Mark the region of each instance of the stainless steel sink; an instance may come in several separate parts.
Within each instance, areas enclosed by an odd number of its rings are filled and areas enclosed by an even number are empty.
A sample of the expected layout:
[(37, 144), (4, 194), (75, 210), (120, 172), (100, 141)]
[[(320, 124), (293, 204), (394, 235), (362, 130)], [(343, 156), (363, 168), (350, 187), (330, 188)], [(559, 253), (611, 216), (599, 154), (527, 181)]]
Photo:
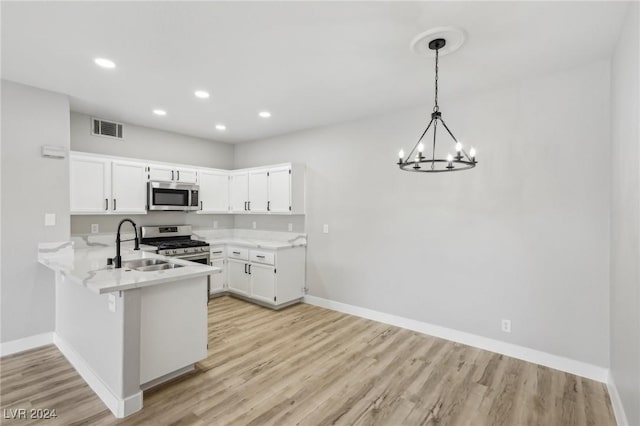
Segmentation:
[(141, 266), (136, 268), (132, 268), (138, 271), (157, 271), (162, 270), (173, 269), (183, 267), (183, 265), (169, 263), (165, 262), (165, 263), (146, 266)]
[(128, 269), (139, 271), (155, 271), (171, 269), (183, 267), (183, 265), (172, 263), (170, 263), (167, 261), (159, 259), (138, 259), (125, 262), (123, 262), (122, 267)]
[(139, 259), (123, 262), (122, 265), (123, 268), (134, 269), (141, 267), (156, 265), (168, 264), (168, 262), (164, 260), (158, 259)]

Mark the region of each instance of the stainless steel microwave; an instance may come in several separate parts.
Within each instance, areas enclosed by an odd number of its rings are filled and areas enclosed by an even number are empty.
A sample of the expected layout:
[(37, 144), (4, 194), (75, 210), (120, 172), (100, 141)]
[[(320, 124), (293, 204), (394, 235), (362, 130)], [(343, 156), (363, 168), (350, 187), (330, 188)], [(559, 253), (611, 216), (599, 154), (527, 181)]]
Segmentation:
[(190, 184), (161, 182), (157, 181), (150, 181), (148, 184), (148, 210), (181, 211), (190, 211), (199, 209), (199, 199), (198, 195), (199, 189), (198, 185)]

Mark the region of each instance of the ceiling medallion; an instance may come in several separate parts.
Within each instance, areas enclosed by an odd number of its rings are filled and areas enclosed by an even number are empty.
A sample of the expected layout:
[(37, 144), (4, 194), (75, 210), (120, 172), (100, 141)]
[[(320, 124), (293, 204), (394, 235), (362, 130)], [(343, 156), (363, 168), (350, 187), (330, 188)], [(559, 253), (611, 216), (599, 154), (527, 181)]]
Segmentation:
[[(442, 38), (434, 38), (428, 42), (427, 48), (435, 52), (435, 103), (430, 121), (413, 148), (406, 157), (404, 151), (400, 149), (399, 156), (398, 165), (403, 171), (420, 172), (445, 172), (467, 170), (473, 168), (477, 165), (475, 148), (471, 147), (467, 153), (462, 145), (455, 137), (442, 118), (442, 114), (439, 109), (438, 100), (438, 77), (439, 53), (447, 44), (446, 39)], [(455, 151), (455, 156), (449, 153), (446, 158), (436, 158), (436, 136), (439, 122), (450, 137)], [(432, 153), (430, 157), (425, 157), (424, 152), (425, 146), (422, 141), (428, 131), (433, 125), (433, 134)], [(421, 34), (412, 42), (412, 47), (417, 51), (415, 48), (423, 39), (425, 35)]]

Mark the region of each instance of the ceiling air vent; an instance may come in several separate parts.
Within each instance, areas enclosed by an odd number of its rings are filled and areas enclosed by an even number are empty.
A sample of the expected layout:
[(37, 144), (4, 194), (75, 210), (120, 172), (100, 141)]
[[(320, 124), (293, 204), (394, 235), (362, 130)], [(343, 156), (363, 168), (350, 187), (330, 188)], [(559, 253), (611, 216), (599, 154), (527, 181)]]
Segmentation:
[(95, 135), (109, 137), (119, 139), (123, 139), (123, 125), (124, 124), (110, 121), (108, 121), (96, 118), (92, 118), (92, 134)]

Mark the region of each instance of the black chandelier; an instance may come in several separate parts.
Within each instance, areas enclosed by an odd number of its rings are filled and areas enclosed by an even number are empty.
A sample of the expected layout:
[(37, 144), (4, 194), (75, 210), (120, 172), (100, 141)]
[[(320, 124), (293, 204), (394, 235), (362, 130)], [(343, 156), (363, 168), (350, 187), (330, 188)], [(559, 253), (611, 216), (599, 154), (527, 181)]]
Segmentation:
[[(477, 165), (475, 148), (471, 147), (468, 154), (464, 149), (462, 145), (454, 136), (444, 121), (438, 105), (438, 74), (439, 50), (446, 45), (446, 40), (442, 38), (437, 38), (429, 42), (428, 46), (430, 50), (435, 50), (435, 103), (430, 121), (416, 144), (405, 159), (404, 150), (400, 150), (398, 165), (402, 170), (414, 172), (445, 172), (465, 170), (470, 169)], [(455, 156), (448, 154), (446, 159), (436, 158), (435, 150), (436, 146), (436, 136), (439, 121), (453, 141), (456, 154)], [(424, 145), (422, 141), (425, 136), (433, 124), (433, 139), (432, 156), (428, 158), (424, 156)]]

